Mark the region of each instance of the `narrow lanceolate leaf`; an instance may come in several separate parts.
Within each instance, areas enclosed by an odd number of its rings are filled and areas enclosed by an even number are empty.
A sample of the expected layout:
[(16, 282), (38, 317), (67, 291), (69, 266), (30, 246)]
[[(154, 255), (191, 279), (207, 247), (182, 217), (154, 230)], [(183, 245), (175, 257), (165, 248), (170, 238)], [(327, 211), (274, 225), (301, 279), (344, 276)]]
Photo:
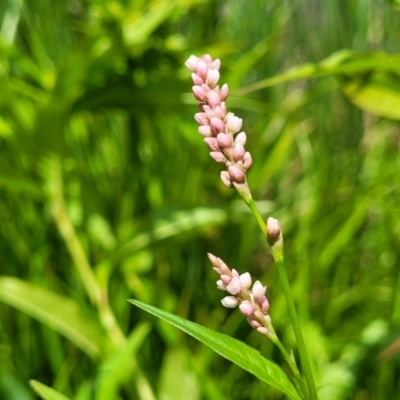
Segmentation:
[(31, 379), (30, 384), (31, 386), (34, 390), (40, 397), (41, 399), (46, 400), (69, 400), (67, 397), (53, 389), (37, 381)]
[(21, 311), (38, 320), (67, 338), (90, 356), (94, 358), (99, 358), (103, 345), (101, 341), (104, 336), (99, 326), (84, 313), (78, 303), (71, 299), (60, 295), (52, 291), (16, 278), (0, 276), (0, 301), (11, 306), (16, 308)]
[(205, 327), (136, 300), (128, 300), (133, 304), (154, 315), (166, 321), (190, 335), (211, 348), (217, 353), (221, 355), (257, 377), (259, 379), (282, 391), (291, 399), (300, 400), (301, 398), (296, 390), (280, 367), (262, 356), (259, 352), (246, 344), (221, 333), (213, 331)]

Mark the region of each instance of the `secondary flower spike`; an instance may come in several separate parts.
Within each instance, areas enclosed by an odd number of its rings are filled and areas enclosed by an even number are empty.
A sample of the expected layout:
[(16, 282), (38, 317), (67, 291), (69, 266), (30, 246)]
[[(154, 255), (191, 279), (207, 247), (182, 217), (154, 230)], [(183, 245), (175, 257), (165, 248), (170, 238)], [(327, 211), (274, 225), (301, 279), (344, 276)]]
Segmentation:
[(245, 132), (240, 132), (242, 125), (242, 120), (227, 110), (225, 102), (228, 96), (228, 85), (225, 84), (219, 87), (218, 82), (220, 77), (219, 70), (221, 63), (219, 59), (213, 60), (210, 55), (206, 54), (199, 58), (193, 55), (189, 57), (185, 64), (192, 72), (192, 78), (194, 85), (192, 89), (195, 97), (199, 102), (200, 113), (195, 114), (195, 119), (200, 125), (198, 131), (204, 138), (204, 142), (210, 150), (210, 156), (217, 162), (225, 163), (227, 169), (221, 172), (221, 179), (224, 185), (228, 187), (232, 187), (238, 184), (241, 185), (246, 182), (246, 173), (251, 167), (253, 162), (250, 153), (245, 150), (246, 136)]
[(234, 308), (238, 306), (240, 311), (247, 319), (250, 325), (259, 332), (271, 339), (275, 340), (276, 334), (272, 325), (271, 319), (268, 313), (269, 309), (269, 303), (266, 297), (266, 288), (258, 280), (252, 285), (252, 280), (249, 273), (240, 274), (234, 269), (231, 270), (220, 258), (208, 253), (208, 256), (213, 266), (214, 271), (220, 275), (220, 278), (217, 282), (217, 288), (228, 292), (229, 296), (224, 297), (221, 302), (226, 308)]

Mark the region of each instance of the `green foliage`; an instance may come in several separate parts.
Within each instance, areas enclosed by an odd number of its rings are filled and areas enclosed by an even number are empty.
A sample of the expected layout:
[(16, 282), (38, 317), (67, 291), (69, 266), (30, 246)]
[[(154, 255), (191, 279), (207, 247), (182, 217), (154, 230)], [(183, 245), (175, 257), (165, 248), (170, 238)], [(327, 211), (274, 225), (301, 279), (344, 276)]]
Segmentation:
[(74, 400), (98, 399), (105, 392), (112, 399), (184, 399), (184, 395), (170, 381), (173, 370), (181, 377), (183, 390), (191, 391), (193, 399), (234, 400), (282, 399), (284, 395), (162, 321), (147, 325), (147, 317), (125, 301), (131, 297), (247, 343), (286, 371), (287, 366), (270, 343), (257, 334), (238, 313), (223, 309), (206, 252), (220, 256), (233, 268), (251, 273), (267, 285), (273, 323), (286, 348), (295, 348), (285, 302), (270, 255), (247, 208), (219, 182), (219, 167), (208, 156), (192, 116), (197, 109), (190, 93), (190, 77), (183, 64), (190, 54), (208, 53), (222, 60), (221, 81), (230, 84), (229, 106), (243, 121), (254, 163), (248, 179), (263, 216), (279, 217), (285, 238), (285, 256), (321, 399), (394, 399), (399, 397), (400, 285), (400, 225), (398, 171), (400, 164), (398, 114), (398, 40), (400, 33), (398, 1), (364, 0), (315, 2), (303, 1), (253, 0), (251, 8), (244, 0), (109, 0), (27, 1), (7, 0), (0, 3), (0, 354), (0, 398), (30, 400), (37, 398), (28, 381), (33, 379)]
[(254, 375), (260, 380), (280, 390), (286, 394), (292, 399), (301, 399), (287, 377), (281, 369), (273, 363), (261, 356), (259, 352), (244, 343), (230, 337), (197, 324), (138, 301), (130, 300), (131, 303), (160, 318), (166, 321), (190, 335), (211, 348), (216, 352)]

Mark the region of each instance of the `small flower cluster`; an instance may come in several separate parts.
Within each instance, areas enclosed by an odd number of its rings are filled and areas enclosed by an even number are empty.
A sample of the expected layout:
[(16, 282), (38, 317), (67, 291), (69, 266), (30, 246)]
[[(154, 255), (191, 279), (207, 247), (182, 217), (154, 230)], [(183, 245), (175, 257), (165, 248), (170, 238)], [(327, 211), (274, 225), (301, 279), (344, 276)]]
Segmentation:
[(213, 266), (214, 271), (220, 275), (220, 279), (217, 282), (217, 288), (226, 291), (231, 294), (222, 299), (222, 304), (229, 309), (238, 306), (241, 313), (245, 316), (252, 327), (262, 334), (273, 339), (276, 335), (272, 325), (271, 319), (268, 314), (269, 308), (269, 303), (265, 295), (266, 291), (266, 286), (264, 286), (257, 280), (250, 289), (252, 282), (251, 275), (247, 272), (240, 275), (235, 269), (231, 269), (219, 258), (209, 253), (207, 254)]
[(246, 136), (245, 132), (239, 132), (242, 126), (242, 120), (227, 110), (225, 102), (228, 96), (228, 85), (224, 84), (221, 88), (217, 85), (220, 77), (219, 70), (221, 63), (219, 59), (213, 60), (210, 55), (206, 54), (199, 58), (193, 55), (189, 57), (185, 64), (192, 72), (192, 77), (194, 85), (192, 89), (196, 99), (201, 102), (199, 106), (201, 112), (195, 114), (195, 119), (200, 125), (198, 131), (204, 138), (205, 143), (211, 151), (210, 155), (217, 162), (224, 162), (228, 170), (221, 172), (221, 179), (224, 185), (228, 187), (232, 187), (236, 184), (242, 184), (246, 182), (246, 173), (250, 168), (252, 164), (252, 158), (249, 152), (245, 151)]

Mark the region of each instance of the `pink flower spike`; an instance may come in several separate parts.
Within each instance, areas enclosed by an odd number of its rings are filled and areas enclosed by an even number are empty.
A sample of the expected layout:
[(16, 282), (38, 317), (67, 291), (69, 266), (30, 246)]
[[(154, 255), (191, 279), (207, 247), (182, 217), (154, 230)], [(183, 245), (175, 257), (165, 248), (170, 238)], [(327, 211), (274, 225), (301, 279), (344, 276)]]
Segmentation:
[(205, 81), (207, 76), (208, 67), (205, 61), (201, 59), (198, 62), (198, 63), (195, 73), (199, 76)]
[(221, 150), (217, 139), (213, 137), (208, 137), (204, 139), (204, 142), (211, 151), (213, 151), (220, 152)]
[(221, 87), (220, 92), (220, 97), (221, 101), (225, 101), (227, 99), (229, 91), (228, 85), (226, 84), (225, 84)]
[(198, 131), (201, 135), (205, 137), (209, 137), (212, 136), (211, 129), (209, 125), (201, 125), (203, 126), (199, 126)]
[(220, 173), (220, 177), (223, 184), (228, 188), (232, 188), (233, 186), (232, 182), (229, 175), (228, 171), (223, 171)]
[(255, 317), (248, 317), (247, 320), (251, 326), (255, 329), (256, 329), (262, 326), (256, 319), (253, 318)]
[(206, 101), (207, 99), (208, 91), (202, 86), (201, 86), (196, 85), (192, 87), (193, 93), (195, 97), (198, 101)]
[(252, 291), (253, 294), (256, 301), (257, 300), (261, 298), (261, 297), (265, 295), (266, 291), (266, 286), (264, 286), (259, 282), (261, 281), (256, 281), (253, 286)]
[(240, 279), (236, 277), (235, 276), (227, 286), (227, 290), (230, 294), (235, 295), (237, 295), (242, 289), (242, 284)]
[(228, 266), (221, 260), (221, 267), (220, 265), (221, 272), (222, 274), (229, 275), (231, 272)]
[(239, 304), (239, 300), (234, 296), (227, 296), (221, 300), (222, 305), (228, 308), (234, 308)]
[(210, 87), (212, 87), (212, 88), (216, 86), (220, 77), (219, 71), (216, 69), (209, 69), (207, 73), (207, 77), (206, 80)]
[(252, 316), (254, 312), (254, 308), (252, 304), (248, 301), (243, 301), (239, 306), (239, 308), (241, 312), (244, 316), (248, 317)]
[(206, 99), (207, 103), (210, 107), (212, 109), (220, 105), (221, 104), (221, 100), (218, 94), (213, 90), (212, 90), (208, 92), (205, 101)]
[(245, 150), (242, 144), (240, 143), (236, 143), (234, 147), (232, 155), (234, 160), (237, 161), (242, 160), (244, 156), (245, 152)]
[(189, 69), (194, 72), (196, 71), (199, 60), (197, 56), (191, 55), (187, 61), (186, 60), (185, 64), (187, 67)]
[(221, 162), (225, 163), (227, 160), (223, 153), (218, 151), (212, 151), (211, 153), (210, 151), (210, 156), (217, 162)]
[(249, 289), (252, 283), (251, 275), (247, 272), (245, 273), (240, 275), (240, 279), (242, 283), (243, 288), (245, 289)]
[(236, 182), (237, 183), (243, 183), (245, 180), (245, 172), (237, 166), (233, 165), (228, 168), (229, 175), (232, 181)]

